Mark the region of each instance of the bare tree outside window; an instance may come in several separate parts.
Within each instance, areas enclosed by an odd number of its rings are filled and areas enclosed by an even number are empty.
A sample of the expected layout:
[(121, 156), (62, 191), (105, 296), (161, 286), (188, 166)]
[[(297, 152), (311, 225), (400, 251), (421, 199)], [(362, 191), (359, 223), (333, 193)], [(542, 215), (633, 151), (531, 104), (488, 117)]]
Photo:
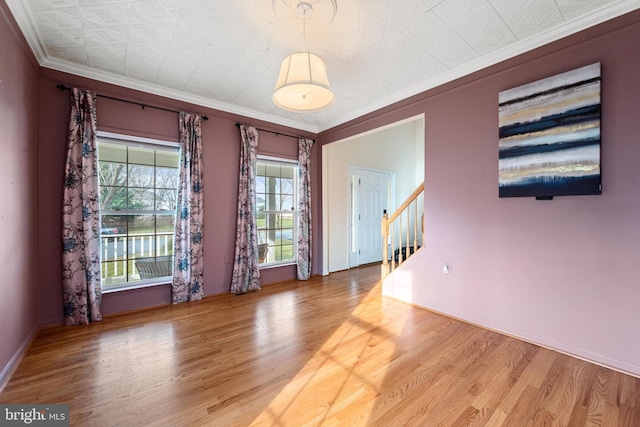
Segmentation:
[(294, 260), (294, 248), (297, 243), (296, 234), (296, 195), (297, 165), (290, 163), (285, 163), (258, 160), (256, 186), (256, 214), (259, 245), (268, 247), (267, 257), (259, 261), (263, 263), (280, 263)]
[[(103, 141), (98, 138), (98, 151), (101, 223), (101, 261), (103, 286), (111, 286), (140, 281), (149, 277), (142, 278), (140, 269), (144, 262), (149, 266), (149, 260), (162, 260), (163, 265), (168, 265), (173, 251), (173, 238), (179, 179), (179, 148), (175, 147), (134, 146)], [(157, 273), (155, 277), (169, 274)]]

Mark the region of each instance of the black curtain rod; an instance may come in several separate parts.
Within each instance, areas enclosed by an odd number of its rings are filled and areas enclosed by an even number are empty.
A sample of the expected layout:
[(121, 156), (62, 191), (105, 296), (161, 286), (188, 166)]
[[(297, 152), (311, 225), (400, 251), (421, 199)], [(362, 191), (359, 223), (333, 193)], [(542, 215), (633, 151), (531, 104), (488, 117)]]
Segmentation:
[[(280, 135), (293, 138), (299, 139), (300, 137), (301, 136), (297, 136), (279, 132), (263, 129), (259, 128), (255, 128), (256, 130), (271, 133), (276, 135), (276, 136)], [(236, 127), (240, 127), (241, 123), (238, 122), (234, 125), (236, 125)], [(316, 141), (314, 140), (313, 140), (314, 142)]]
[[(144, 109), (146, 107), (179, 114), (181, 112), (179, 111), (165, 108), (146, 104), (132, 101), (118, 98), (99, 94), (96, 94), (96, 96), (121, 102), (123, 102), (140, 106)], [(56, 87), (62, 91), (67, 91), (71, 89), (63, 84), (58, 84)], [(201, 115), (202, 119), (206, 121), (209, 118), (205, 115)]]

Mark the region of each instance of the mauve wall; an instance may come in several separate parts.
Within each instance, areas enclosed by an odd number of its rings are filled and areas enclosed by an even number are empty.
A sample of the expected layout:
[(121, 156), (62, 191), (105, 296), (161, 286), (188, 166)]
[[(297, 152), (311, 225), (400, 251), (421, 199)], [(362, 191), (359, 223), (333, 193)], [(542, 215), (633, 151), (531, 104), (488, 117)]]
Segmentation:
[[(385, 292), (412, 303), (480, 324), (635, 374), (640, 376), (640, 308), (640, 110), (640, 11), (502, 64), (435, 91), (428, 92), (398, 106), (389, 108), (320, 135), (320, 143), (326, 143), (420, 113), (425, 113), (425, 247), (385, 282)], [(552, 201), (537, 201), (532, 198), (498, 199), (498, 93), (503, 90), (598, 61), (602, 63), (602, 155), (603, 193), (598, 196), (558, 197)], [(446, 263), (450, 268), (450, 275), (444, 275), (442, 267)]]
[[(39, 280), (42, 297), (40, 305), (41, 319), (44, 324), (57, 324), (62, 322), (60, 246), (61, 200), (69, 108), (69, 94), (56, 89), (56, 83), (88, 89), (97, 93), (177, 110), (206, 114), (210, 119), (203, 122), (202, 131), (203, 135), (205, 206), (205, 295), (227, 292), (230, 286), (232, 263), (225, 263), (225, 258), (233, 259), (235, 238), (240, 142), (240, 135), (235, 123), (240, 121), (262, 128), (310, 137), (314, 135), (213, 110), (59, 72), (42, 69), (39, 90), (41, 110), (40, 116), (39, 211), (38, 221), (40, 229), (39, 244), (40, 259)], [(178, 140), (178, 114), (134, 105), (98, 97), (97, 104), (98, 126), (99, 130), (166, 140)], [(103, 294), (103, 311), (107, 314), (171, 302), (169, 285)], [(258, 153), (268, 155), (297, 159), (297, 139), (260, 132)], [(295, 266), (288, 266), (262, 270), (263, 284), (295, 278)], [(313, 193), (314, 211), (319, 209), (319, 190)], [(315, 146), (312, 153), (313, 159), (319, 156), (319, 149)], [(319, 258), (314, 263), (314, 273), (320, 270)], [(313, 185), (319, 182), (319, 175), (314, 172)], [(322, 250), (314, 249), (315, 254), (320, 254)], [(315, 239), (317, 248), (321, 243)]]
[(37, 170), (38, 70), (22, 38), (12, 30), (13, 23), (5, 4), (0, 2), (0, 198), (0, 260), (2, 267), (2, 279), (0, 283), (0, 388), (6, 378), (10, 363), (37, 330), (38, 324), (36, 274), (38, 263), (36, 250), (37, 240)]

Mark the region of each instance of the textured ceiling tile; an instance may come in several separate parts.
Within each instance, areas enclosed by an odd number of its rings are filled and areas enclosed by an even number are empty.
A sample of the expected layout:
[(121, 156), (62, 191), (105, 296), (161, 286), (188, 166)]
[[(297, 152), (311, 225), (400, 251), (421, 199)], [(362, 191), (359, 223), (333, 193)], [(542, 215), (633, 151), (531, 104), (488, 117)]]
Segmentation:
[(412, 72), (415, 72), (422, 56), (425, 51), (423, 48), (408, 40), (404, 45), (402, 52), (399, 63), (406, 69)]
[(213, 97), (223, 102), (232, 102), (244, 88), (244, 85), (233, 84), (225, 78), (224, 80), (213, 89), (212, 94)]
[[(250, 56), (253, 63), (260, 65), (269, 66), (280, 62), (279, 59), (280, 53), (279, 49), (271, 50), (268, 44), (262, 35), (259, 35), (247, 48), (247, 54)], [(277, 54), (278, 58), (275, 58)]]
[(160, 3), (167, 9), (179, 9), (180, 7), (180, 0), (154, 0)]
[(231, 43), (239, 47), (244, 46), (252, 41), (259, 33), (251, 28), (246, 28), (244, 25), (244, 19), (240, 16), (236, 14), (228, 14), (221, 22), (217, 29), (219, 36), (218, 41), (224, 43)]
[(199, 59), (187, 53), (183, 52), (180, 54), (173, 54), (170, 51), (165, 57), (161, 66), (161, 70), (167, 67), (174, 68), (180, 70), (183, 75), (184, 84), (186, 83), (191, 75), (197, 68), (199, 63)]
[(396, 0), (391, 2), (387, 18), (387, 23), (405, 36), (408, 35), (411, 28), (411, 24), (415, 16), (419, 0)]
[[(321, 127), (340, 118), (396, 98), (398, 93), (407, 93), (431, 83), (444, 80), (451, 69), (462, 66), (482, 55), (489, 55), (520, 40), (561, 26), (567, 21), (589, 14), (598, 16), (614, 6), (628, 8), (629, 0), (338, 0), (338, 12), (333, 22), (316, 31), (308, 31), (303, 43), (301, 20), (293, 15), (283, 20), (273, 15), (271, 0), (19, 0), (28, 11), (28, 21), (19, 23), (21, 28), (33, 27), (45, 58), (49, 63), (77, 64), (81, 76), (87, 67), (109, 75), (109, 82), (121, 76), (236, 105), (283, 118)], [(324, 58), (336, 101), (324, 111), (307, 114), (285, 112), (272, 104), (271, 97), (282, 59), (289, 53), (307, 48)]]
[[(131, 40), (128, 44), (127, 53), (128, 58), (133, 61), (138, 60), (159, 60), (161, 61), (164, 57), (166, 50), (164, 46), (158, 46), (155, 44), (147, 42), (131, 42)], [(157, 63), (158, 67), (161, 63)]]
[(233, 0), (180, 0), (179, 5), (180, 13), (179, 11), (180, 16), (183, 16), (191, 18), (199, 19), (215, 17), (224, 17), (231, 8), (233, 4)]
[(228, 72), (228, 68), (219, 67), (203, 66), (202, 61), (191, 75), (187, 85), (201, 86), (206, 85), (208, 86), (210, 91), (225, 77)]
[(542, 31), (549, 29), (565, 21), (558, 10), (545, 10), (541, 8), (537, 8), (528, 13), (516, 23), (514, 32), (520, 40), (521, 39), (538, 34)]
[(413, 72), (408, 70), (402, 66), (398, 66), (395, 71), (390, 83), (400, 89), (408, 88), (416, 84), (420, 81), (418, 75)]
[(194, 73), (186, 84), (184, 90), (191, 93), (195, 93), (201, 96), (212, 97), (212, 94), (215, 88), (221, 83), (224, 76), (218, 76), (214, 74), (207, 74), (205, 75)]
[(83, 26), (87, 28), (94, 27), (121, 25), (126, 25), (128, 22), (128, 2), (118, 2), (114, 3), (95, 6), (87, 6), (80, 9), (80, 15), (82, 19)]
[(42, 31), (41, 35), (44, 41), (45, 39), (48, 46), (58, 46), (62, 47), (67, 46), (85, 46), (85, 38), (83, 30), (79, 29), (74, 29), (70, 30), (61, 31), (57, 30), (51, 31)]
[(183, 90), (187, 93), (195, 95), (201, 97), (209, 97), (212, 90), (211, 82), (208, 81), (204, 82), (200, 82), (190, 81), (184, 86)]
[(448, 1), (449, 0), (421, 0), (422, 7), (427, 10), (424, 11), (429, 11), (431, 10), (437, 6)]
[(217, 46), (208, 46), (207, 49), (201, 57), (196, 71), (202, 73), (212, 73), (216, 75), (220, 75), (220, 78), (227, 74), (235, 62), (228, 59), (228, 53), (223, 47)]
[(185, 42), (204, 41), (202, 42), (210, 43), (210, 38), (213, 39), (212, 24), (199, 21), (187, 21), (178, 19), (172, 31), (172, 39), (177, 40), (181, 40)]
[(78, 6), (83, 7), (91, 6), (106, 5), (118, 3), (123, 3), (123, 0), (77, 0)]
[(373, 13), (363, 8), (360, 17), (360, 23), (357, 29), (357, 35), (359, 44), (366, 47), (370, 47), (379, 42), (383, 37), (385, 26), (385, 22), (379, 17)]
[(176, 18), (179, 10), (174, 6), (172, 8), (170, 2), (167, 8), (162, 2), (155, 0), (130, 0), (129, 5), (129, 13), (141, 15), (147, 20), (151, 22), (164, 21), (169, 21), (173, 22)]
[(71, 7), (76, 7), (77, 5), (76, 0), (30, 0), (29, 2), (32, 10), (38, 10), (53, 9)]
[(245, 108), (261, 110), (269, 109), (273, 105), (272, 98), (272, 94), (270, 90), (265, 91), (264, 88), (259, 85), (250, 86), (241, 92), (235, 100), (237, 104)]
[(126, 53), (127, 44), (111, 44), (107, 45), (99, 45), (87, 46), (87, 55), (90, 61), (93, 59), (101, 58), (106, 59), (120, 59), (124, 60)]
[(366, 47), (359, 44), (356, 34), (346, 35), (346, 36), (338, 40), (337, 41), (333, 55), (342, 61), (348, 62), (351, 61), (357, 57), (359, 53), (366, 49)]
[(449, 69), (440, 61), (428, 53), (424, 52), (421, 56), (415, 71), (416, 74), (426, 80), (432, 78), (441, 73), (443, 73)]
[(171, 35), (171, 23), (155, 22), (151, 23), (133, 24), (129, 25), (129, 33), (128, 38), (131, 43), (142, 43), (157, 44), (158, 48), (162, 50), (166, 49), (166, 47)]
[(614, 0), (555, 0), (564, 18), (568, 20), (578, 17), (586, 13), (615, 2)]
[(370, 70), (377, 62), (380, 57), (380, 53), (379, 46), (377, 45), (371, 48), (363, 50), (355, 59), (349, 63), (361, 70), (366, 71)]
[[(373, 14), (373, 12), (360, 4), (360, 3), (353, 1), (347, 1), (345, 2), (338, 2), (338, 12), (330, 25), (332, 27), (343, 32), (351, 31), (356, 29), (361, 25), (362, 19)], [(309, 34), (313, 34), (324, 29), (324, 28), (318, 31), (308, 32)]]
[(391, 2), (387, 0), (360, 0), (359, 3), (363, 6), (370, 10), (377, 16), (385, 20), (386, 20), (389, 13), (390, 5)]
[(87, 65), (87, 58), (85, 46), (47, 46), (47, 50), (52, 56), (60, 59), (67, 62), (72, 63), (83, 65)]
[(381, 56), (381, 60), (398, 62), (402, 56), (402, 50), (407, 39), (399, 32), (390, 26), (386, 26), (382, 40), (375, 46), (379, 46), (379, 51)]
[(85, 28), (83, 31), (87, 45), (96, 44), (126, 44), (128, 41), (129, 26), (125, 25), (121, 25), (119, 26)]
[[(422, 27), (426, 26), (430, 28), (429, 33), (426, 37), (426, 44), (421, 44), (428, 53), (444, 64), (449, 68), (453, 68), (461, 65), (465, 62), (475, 59), (479, 56), (470, 46), (433, 12), (427, 12), (418, 23)], [(412, 35), (424, 33), (423, 31), (417, 32), (412, 31)]]
[(550, 28), (563, 22), (562, 16), (554, 0), (488, 0), (495, 8), (505, 22), (513, 32), (520, 40)]
[(118, 75), (124, 75), (124, 59), (115, 59), (111, 58), (107, 59), (101, 58), (97, 58), (89, 61), (89, 66), (95, 69)]
[(188, 80), (189, 76), (185, 75), (183, 68), (178, 65), (172, 64), (164, 64), (159, 73), (157, 78), (156, 83), (173, 89), (179, 90), (183, 90)]
[(439, 19), (434, 13), (429, 12), (416, 17), (413, 21), (408, 38), (416, 44), (420, 46), (424, 46), (435, 36), (435, 32)]
[(127, 57), (125, 64), (125, 70), (124, 74), (126, 77), (152, 83), (157, 80), (158, 66), (154, 61), (146, 59), (138, 60), (131, 60)]
[(501, 22), (492, 21), (488, 27), (480, 34), (475, 38), (467, 42), (481, 55), (493, 53), (498, 49), (508, 46), (518, 41), (517, 37), (509, 30), (505, 31)]
[(79, 16), (78, 9), (74, 7), (62, 7), (64, 8), (52, 9), (39, 9), (34, 12), (34, 18), (41, 31), (58, 31), (76, 29), (82, 28), (82, 23)]
[(434, 13), (450, 26), (458, 35), (478, 53), (486, 54), (517, 41), (516, 37), (502, 20), (493, 7), (485, 0), (450, 0), (439, 5), (433, 9)]
[(396, 62), (390, 61), (382, 61), (373, 69), (375, 76), (379, 79), (388, 83), (393, 84), (393, 80), (398, 66)]
[(242, 60), (235, 62), (229, 73), (225, 76), (224, 82), (232, 84), (243, 89), (247, 86), (264, 71), (265, 67), (258, 67), (244, 57)]
[(272, 95), (275, 88), (275, 84), (277, 79), (277, 70), (272, 68), (268, 68), (261, 74), (260, 78), (254, 79), (251, 83), (245, 90), (249, 93), (254, 93), (257, 97), (260, 93), (260, 96), (268, 100), (268, 108), (271, 108), (272, 101), (271, 100)]

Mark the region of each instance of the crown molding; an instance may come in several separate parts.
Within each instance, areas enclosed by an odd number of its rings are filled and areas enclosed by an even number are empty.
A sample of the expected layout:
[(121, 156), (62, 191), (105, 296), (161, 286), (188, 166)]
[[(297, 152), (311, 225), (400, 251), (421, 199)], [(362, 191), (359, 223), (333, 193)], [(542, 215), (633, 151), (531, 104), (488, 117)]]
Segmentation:
[(229, 104), (203, 97), (122, 76), (96, 70), (80, 65), (53, 59), (49, 59), (41, 41), (34, 30), (35, 26), (35, 21), (22, 0), (4, 0), (40, 66), (46, 68), (100, 81), (169, 98), (250, 118), (317, 134), (319, 130), (317, 126), (302, 122)]
[(626, 0), (612, 5), (608, 5), (577, 18), (569, 21), (562, 25), (551, 29), (541, 34), (527, 38), (475, 60), (430, 79), (421, 82), (408, 88), (397, 92), (389, 96), (342, 116), (319, 127), (320, 132), (327, 130), (411, 97), (502, 62), (564, 38), (579, 32), (636, 10), (640, 9), (640, 3), (636, 0)]
[(35, 21), (29, 11), (24, 6), (23, 0), (5, 0), (5, 2), (24, 37), (39, 64), (42, 65), (43, 61), (46, 57), (46, 53), (40, 40), (34, 30), (35, 26)]
[(68, 63), (64, 61), (46, 59), (41, 65), (46, 68), (123, 87), (144, 92), (209, 108), (250, 118), (284, 126), (317, 134), (317, 126), (285, 118), (279, 116), (225, 103), (208, 98), (165, 87), (151, 83), (141, 81), (122, 76), (96, 70), (80, 65)]
[(586, 29), (636, 10), (640, 8), (639, 0), (625, 0), (607, 5), (538, 35), (530, 37), (435, 77), (424, 81), (355, 110), (336, 119), (317, 125), (307, 123), (222, 102), (126, 77), (92, 69), (63, 61), (49, 59), (43, 44), (34, 30), (35, 22), (28, 9), (24, 5), (24, 0), (5, 0), (7, 5), (30, 47), (40, 66), (67, 73), (161, 96), (197, 105), (301, 130), (317, 134), (388, 106), (455, 80), (561, 39)]

